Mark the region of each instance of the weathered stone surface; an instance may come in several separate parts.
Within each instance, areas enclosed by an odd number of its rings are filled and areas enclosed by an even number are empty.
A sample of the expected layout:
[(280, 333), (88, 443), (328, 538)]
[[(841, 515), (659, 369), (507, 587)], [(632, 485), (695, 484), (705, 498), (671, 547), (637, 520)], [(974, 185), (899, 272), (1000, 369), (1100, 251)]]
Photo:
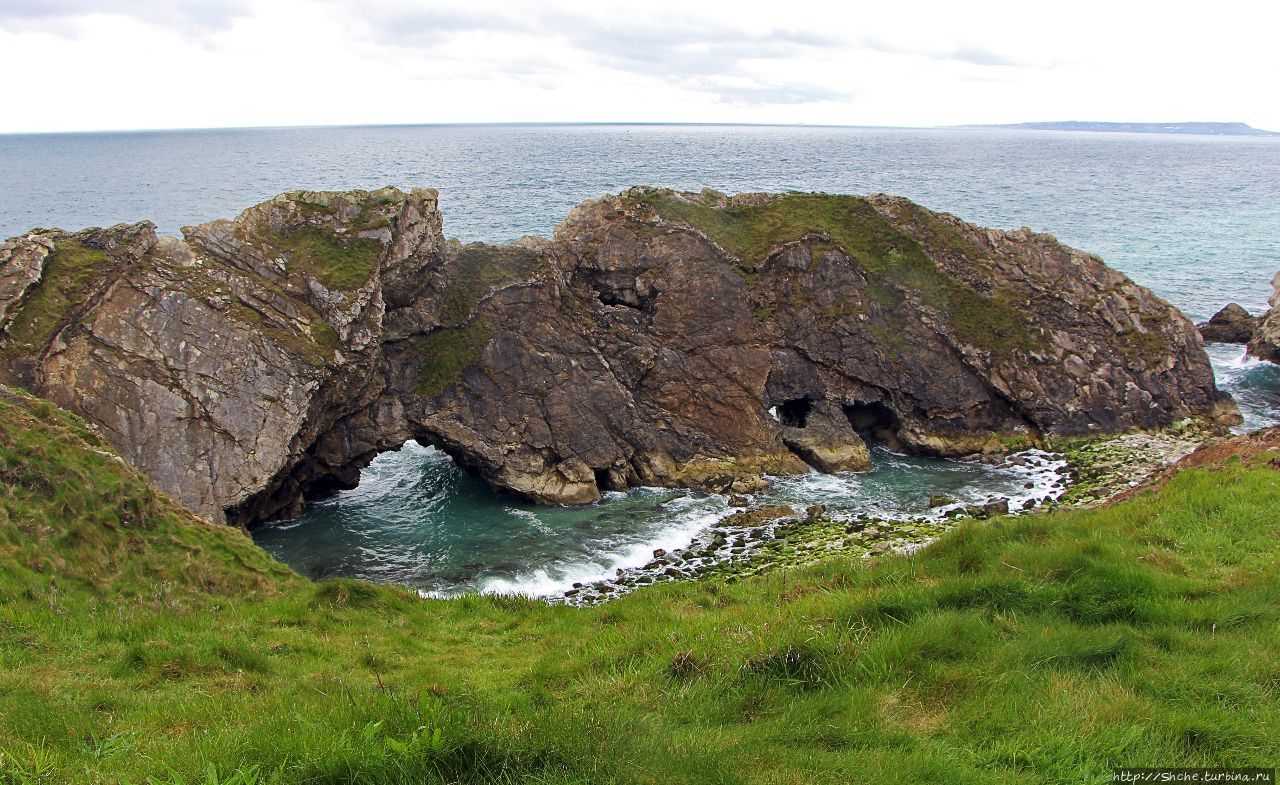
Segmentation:
[[(74, 294), (79, 301), (59, 310), (57, 302), (6, 301), (15, 318), (49, 322), (49, 333), (39, 345), (17, 345), (12, 323), (3, 336), (10, 377), (98, 424), (116, 449), (179, 500), (212, 520), (230, 510), (241, 521), (297, 512), (303, 490), (354, 485), (359, 470), (349, 465), (350, 453), (372, 455), (400, 443), (373, 437), (368, 444), (346, 443), (337, 455), (324, 451), (342, 417), (357, 412), (366, 419), (382, 387), (381, 327), (385, 292), (394, 291), (394, 275), (403, 267), (440, 266), (440, 220), (433, 191), (385, 191), (344, 194), (289, 193), (245, 212), (236, 222), (221, 221), (187, 230), (187, 241), (157, 237), (150, 223), (70, 234), (57, 231), (34, 233), (10, 242), (29, 248), (54, 248), (53, 259), (73, 249), (103, 257), (91, 277)], [(403, 235), (392, 243), (391, 225)]]
[(4, 331), (12, 317), (24, 300), (29, 290), (38, 285), (41, 280), (47, 258), (55, 247), (51, 240), (41, 235), (32, 234), (23, 237), (13, 238), (0, 245), (0, 331)]
[(1269, 300), (1270, 310), (1259, 319), (1254, 335), (1248, 345), (1248, 355), (1275, 363), (1280, 363), (1280, 271), (1272, 278), (1273, 293)]
[(811, 409), (800, 419), (784, 423), (782, 439), (784, 444), (809, 465), (822, 472), (861, 471), (870, 469), (871, 463), (869, 450), (865, 442), (855, 431), (848, 417), (835, 405), (825, 402), (821, 406)]
[(0, 373), (98, 423), (116, 448), (175, 496), (207, 517), (247, 523), (298, 512), (303, 499), (353, 485), (371, 457), (413, 438), (440, 448), (493, 485), (543, 503), (581, 503), (636, 484), (695, 486), (741, 494), (764, 488), (763, 475), (867, 468), (867, 438), (904, 451), (944, 455), (1000, 452), (1054, 434), (1082, 434), (1156, 427), (1191, 414), (1228, 418), (1235, 409), (1216, 389), (1199, 334), (1175, 309), (1096, 259), (1036, 233), (989, 231), (895, 198), (694, 194), (638, 189), (576, 207), (550, 238), (502, 246), (444, 242), (435, 191), (285, 194), (229, 220), (187, 228), (184, 240), (157, 237), (150, 223), (81, 232), (38, 231), (7, 242), (0, 251)]
[(1244, 308), (1235, 303), (1230, 303), (1211, 317), (1209, 321), (1198, 325), (1198, 330), (1205, 341), (1244, 344), (1250, 342), (1256, 330), (1258, 319), (1249, 314)]

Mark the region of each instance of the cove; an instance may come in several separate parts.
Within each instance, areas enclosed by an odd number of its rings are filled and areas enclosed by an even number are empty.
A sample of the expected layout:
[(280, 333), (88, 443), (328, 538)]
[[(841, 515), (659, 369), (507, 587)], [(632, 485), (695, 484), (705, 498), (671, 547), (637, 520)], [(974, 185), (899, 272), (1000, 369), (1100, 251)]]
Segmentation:
[[(261, 526), (252, 532), (261, 547), (309, 578), (349, 577), (408, 586), (428, 594), (449, 596), (478, 591), (552, 597), (580, 584), (612, 578), (618, 569), (637, 569), (651, 560), (654, 551), (683, 549), (732, 511), (726, 495), (646, 487), (608, 494), (597, 504), (576, 507), (530, 504), (494, 491), (439, 451), (410, 442), (400, 451), (382, 454), (363, 471), (358, 487), (310, 504), (302, 518)], [(873, 446), (871, 472), (772, 477), (772, 489), (752, 497), (752, 506), (783, 504), (799, 508), (821, 503), (834, 511), (864, 513), (887, 519), (940, 514), (946, 507), (930, 511), (929, 496), (944, 493), (961, 505), (982, 503), (994, 497), (1008, 498), (1014, 510), (1030, 500), (1042, 501), (1061, 492), (1065, 483), (1058, 460), (1037, 461), (1035, 465), (990, 464), (901, 455)]]

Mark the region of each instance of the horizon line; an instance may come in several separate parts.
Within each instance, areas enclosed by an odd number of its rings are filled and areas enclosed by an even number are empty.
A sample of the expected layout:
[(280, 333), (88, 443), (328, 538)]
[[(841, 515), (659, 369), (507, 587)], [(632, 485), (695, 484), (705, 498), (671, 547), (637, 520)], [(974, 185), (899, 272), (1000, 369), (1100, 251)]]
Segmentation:
[[(1067, 123), (1129, 125), (1241, 125), (1271, 134), (1278, 133), (1237, 121), (1101, 121), (1094, 120), (1048, 121), (1027, 121), (1016, 123), (973, 123), (941, 125), (749, 122), (654, 121), (487, 121), (305, 124), (293, 125), (185, 126), (161, 128), (122, 128), (32, 131), (0, 131), (0, 137), (79, 135), (167, 133), (229, 131), (312, 130), (378, 128), (488, 127), (707, 127), (853, 129), (918, 130), (1039, 130), (1020, 127), (1048, 123)], [(1098, 133), (1086, 130), (1063, 130), (1064, 133)]]

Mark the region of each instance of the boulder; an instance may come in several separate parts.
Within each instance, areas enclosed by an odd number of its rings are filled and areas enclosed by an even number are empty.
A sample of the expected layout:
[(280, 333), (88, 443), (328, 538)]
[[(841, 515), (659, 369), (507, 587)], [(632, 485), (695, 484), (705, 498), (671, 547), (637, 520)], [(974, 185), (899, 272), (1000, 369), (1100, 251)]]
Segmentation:
[(1235, 303), (1230, 303), (1219, 311), (1207, 322), (1198, 325), (1198, 330), (1205, 341), (1227, 343), (1246, 344), (1253, 338), (1257, 325), (1258, 319), (1249, 314), (1244, 308)]
[(832, 473), (847, 471), (865, 471), (871, 468), (870, 454), (866, 443), (855, 431), (849, 419), (834, 405), (825, 403), (808, 412), (804, 419), (795, 425), (785, 425), (782, 434), (783, 444), (806, 463), (821, 472)]

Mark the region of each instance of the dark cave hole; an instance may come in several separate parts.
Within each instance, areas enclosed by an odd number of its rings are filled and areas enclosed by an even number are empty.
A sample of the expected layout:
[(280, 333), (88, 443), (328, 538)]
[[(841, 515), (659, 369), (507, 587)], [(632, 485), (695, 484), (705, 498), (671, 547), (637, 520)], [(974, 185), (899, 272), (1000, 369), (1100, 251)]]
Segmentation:
[(779, 420), (784, 426), (801, 428), (805, 427), (808, 415), (812, 407), (812, 402), (807, 397), (785, 401), (777, 405), (776, 410)]
[(842, 407), (854, 429), (865, 439), (878, 441), (895, 452), (901, 452), (902, 446), (897, 434), (899, 423), (896, 413), (882, 402), (875, 402), (847, 404)]

